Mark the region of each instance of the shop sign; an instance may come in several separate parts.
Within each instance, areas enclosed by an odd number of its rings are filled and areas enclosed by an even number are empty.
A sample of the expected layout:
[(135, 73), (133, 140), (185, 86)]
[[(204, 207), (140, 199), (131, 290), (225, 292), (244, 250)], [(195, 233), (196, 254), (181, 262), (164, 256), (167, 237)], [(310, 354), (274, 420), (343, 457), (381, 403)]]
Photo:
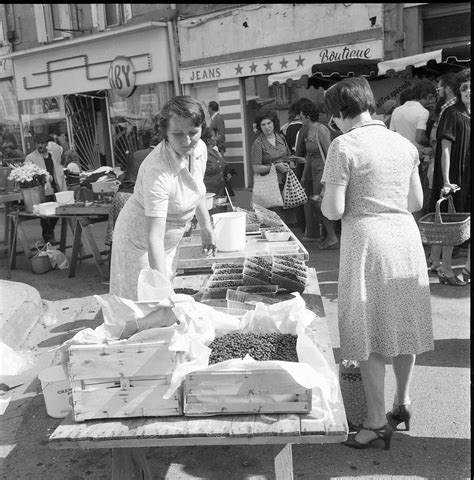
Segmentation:
[(130, 96), (135, 89), (136, 83), (136, 75), (134, 66), (132, 62), (128, 57), (122, 56), (117, 56), (110, 64), (108, 76), (110, 85), (113, 91), (121, 98), (126, 98)]
[(59, 111), (59, 105), (57, 97), (47, 97), (43, 99), (43, 112), (48, 113), (48, 112)]

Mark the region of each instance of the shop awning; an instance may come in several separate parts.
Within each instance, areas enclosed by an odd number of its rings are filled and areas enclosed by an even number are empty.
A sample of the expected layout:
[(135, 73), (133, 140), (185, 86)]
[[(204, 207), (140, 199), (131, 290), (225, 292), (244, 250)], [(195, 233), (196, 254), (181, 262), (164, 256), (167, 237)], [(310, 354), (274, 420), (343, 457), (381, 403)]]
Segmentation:
[(435, 74), (440, 75), (449, 71), (455, 71), (470, 67), (471, 57), (471, 44), (468, 44), (441, 49), (410, 56), (394, 59), (378, 63), (378, 75), (396, 75), (405, 72), (412, 75), (431, 75)]
[(450, 71), (458, 71), (464, 68), (470, 67), (471, 57), (471, 43), (462, 45), (381, 62), (373, 59), (350, 59), (320, 64), (268, 76), (268, 86), (276, 84), (285, 84), (289, 86), (320, 87), (326, 88), (343, 78), (354, 76), (363, 76), (375, 79), (384, 76), (437, 76)]
[[(268, 86), (276, 85), (281, 84), (291, 84), (296, 83), (296, 86), (302, 86), (306, 82), (303, 86), (307, 86), (308, 78), (312, 75), (312, 71), (310, 66), (304, 67), (294, 70), (271, 75), (269, 75), (268, 80)], [(302, 85), (298, 85), (299, 82)]]
[(325, 89), (331, 84), (345, 77), (362, 75), (367, 76), (375, 76), (377, 73), (377, 60), (350, 59), (333, 62), (316, 64), (311, 67), (305, 67), (287, 72), (268, 76), (268, 85), (271, 86), (275, 84), (283, 84), (308, 87), (313, 86), (317, 88), (322, 85)]

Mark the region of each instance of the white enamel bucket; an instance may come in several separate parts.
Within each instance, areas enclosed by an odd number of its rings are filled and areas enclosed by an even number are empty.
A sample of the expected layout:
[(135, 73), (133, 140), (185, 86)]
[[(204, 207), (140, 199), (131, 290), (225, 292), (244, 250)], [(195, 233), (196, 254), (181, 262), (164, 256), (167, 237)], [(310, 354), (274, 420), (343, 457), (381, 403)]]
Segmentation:
[(246, 243), (246, 239), (245, 235), (246, 231), (246, 212), (226, 212), (212, 215), (213, 224), (216, 237), (216, 246), (218, 251), (229, 252), (241, 250), (245, 249)]

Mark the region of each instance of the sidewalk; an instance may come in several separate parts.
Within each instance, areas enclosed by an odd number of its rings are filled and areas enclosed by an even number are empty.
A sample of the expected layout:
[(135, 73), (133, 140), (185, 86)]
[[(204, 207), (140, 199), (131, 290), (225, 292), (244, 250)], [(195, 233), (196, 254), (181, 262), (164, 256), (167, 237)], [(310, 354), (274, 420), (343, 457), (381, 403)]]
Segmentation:
[[(452, 287), (441, 285), (435, 277), (431, 277), (431, 285), (435, 350), (419, 356), (415, 367), (412, 393), (414, 412), (411, 431), (395, 433), (389, 453), (378, 448), (356, 451), (337, 444), (292, 446), (295, 477), (302, 480), (367, 478), (372, 479), (440, 479), (453, 480), (470, 478), (470, 287)], [(52, 354), (50, 350), (72, 336), (81, 328), (100, 324), (99, 308), (93, 296), (108, 293), (108, 284), (101, 281), (92, 259), (82, 261), (75, 278), (67, 278), (67, 271), (52, 271), (42, 275), (34, 275), (28, 270), (24, 256), (19, 255), (10, 280), (29, 284), (38, 290), (43, 300), (53, 301), (59, 322), (49, 328), (36, 323), (25, 340), (18, 331), (19, 349), (33, 352), (36, 366), (28, 373), (4, 383), (24, 385), (15, 389), (12, 401), (6, 413), (0, 418), (2, 479), (22, 479), (49, 480), (110, 479), (111, 452), (100, 450), (53, 450), (48, 445), (48, 436), (62, 420), (47, 417), (36, 374), (49, 365)], [(235, 447), (200, 447), (148, 449), (148, 457), (155, 479), (177, 480), (198, 479), (273, 480), (271, 447), (240, 446)], [(309, 266), (316, 268), (336, 361), (340, 361), (337, 325), (337, 284), (339, 251), (319, 251), (315, 245), (306, 244), (310, 257)], [(394, 388), (394, 380), (391, 366), (386, 367), (386, 406), (390, 406)], [(39, 222), (28, 222), (32, 237), (40, 236)], [(0, 258), (0, 279), (6, 279), (6, 255)], [(100, 249), (105, 233), (98, 227), (93, 230)], [(455, 257), (455, 265), (462, 265), (466, 257)]]

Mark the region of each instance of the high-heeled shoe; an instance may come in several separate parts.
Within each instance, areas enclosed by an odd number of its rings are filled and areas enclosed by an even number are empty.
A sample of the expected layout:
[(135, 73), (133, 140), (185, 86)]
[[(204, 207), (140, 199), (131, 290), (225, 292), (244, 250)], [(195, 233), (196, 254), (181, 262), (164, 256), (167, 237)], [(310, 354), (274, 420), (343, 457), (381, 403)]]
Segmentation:
[(388, 422), (395, 431), (400, 423), (405, 423), (405, 430), (408, 431), (410, 430), (410, 423), (412, 414), (411, 405), (406, 404), (396, 407), (386, 414), (386, 419), (387, 417)]
[(465, 266), (462, 270), (462, 273), (463, 279), (466, 283), (470, 283), (471, 277), (470, 269), (467, 269)]
[(456, 275), (448, 276), (443, 272), (439, 271), (438, 272), (439, 282), (442, 284), (446, 285), (455, 286), (464, 286), (468, 284), (464, 281), (459, 279)]
[[(355, 434), (349, 436), (348, 440), (342, 443), (345, 446), (356, 449), (363, 449), (367, 448), (374, 442), (381, 439), (384, 443), (384, 450), (390, 450), (391, 438), (392, 438), (393, 430), (389, 422), (382, 427), (373, 429), (371, 428), (363, 427)], [(378, 436), (371, 440), (366, 443), (362, 443), (356, 440), (356, 435), (362, 430), (374, 432)]]

